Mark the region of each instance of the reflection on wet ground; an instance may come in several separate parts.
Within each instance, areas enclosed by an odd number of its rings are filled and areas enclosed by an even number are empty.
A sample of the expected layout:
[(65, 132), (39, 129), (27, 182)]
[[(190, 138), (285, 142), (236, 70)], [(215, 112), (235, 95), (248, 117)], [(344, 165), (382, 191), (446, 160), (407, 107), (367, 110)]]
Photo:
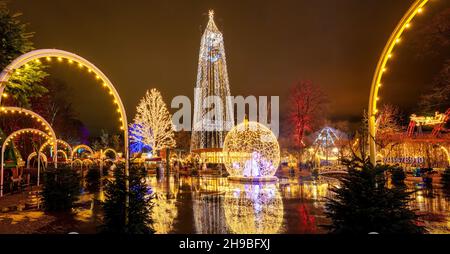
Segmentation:
[[(147, 182), (154, 190), (155, 194), (154, 205), (152, 217), (154, 222), (153, 226), (157, 233), (163, 234), (170, 233), (215, 233), (259, 233), (263, 234), (278, 233), (309, 234), (327, 233), (322, 226), (328, 224), (329, 220), (324, 214), (324, 205), (327, 198), (332, 198), (331, 186), (338, 186), (339, 181), (334, 178), (322, 177), (318, 179), (304, 178), (281, 178), (277, 183), (255, 184), (248, 184), (229, 182), (226, 178), (218, 177), (196, 177), (164, 178), (148, 177)], [(67, 233), (71, 232), (90, 233), (98, 232), (98, 227), (101, 223), (101, 216), (100, 200), (104, 198), (102, 192), (94, 194), (84, 193), (73, 212), (61, 214), (47, 214), (41, 211), (38, 206), (32, 206), (28, 209), (21, 209), (0, 213), (0, 233)], [(422, 217), (423, 222), (431, 233), (450, 233), (450, 209), (449, 200), (439, 188), (426, 188), (419, 184), (411, 184), (407, 186), (412, 190), (416, 190), (412, 197), (411, 205)], [(3, 209), (3, 204), (0, 199), (0, 205)]]
[(173, 178), (157, 180), (156, 178), (149, 178), (148, 182), (159, 194), (155, 204), (156, 211), (153, 218), (156, 223), (157, 233), (229, 233), (248, 234), (301, 233), (327, 233), (321, 226), (330, 223), (323, 213), (325, 198), (329, 196), (328, 187), (339, 183), (335, 178), (321, 178), (317, 180), (282, 179), (277, 183), (255, 184), (248, 184), (229, 182), (226, 178), (216, 177), (209, 177), (195, 178), (187, 177), (177, 179)]

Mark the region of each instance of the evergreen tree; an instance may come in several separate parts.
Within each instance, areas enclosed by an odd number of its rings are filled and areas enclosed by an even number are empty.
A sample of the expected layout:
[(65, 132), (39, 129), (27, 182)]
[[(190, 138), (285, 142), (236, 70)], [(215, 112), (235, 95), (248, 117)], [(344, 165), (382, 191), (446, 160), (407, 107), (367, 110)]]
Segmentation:
[(91, 193), (95, 193), (99, 191), (100, 187), (100, 182), (101, 178), (100, 173), (100, 169), (97, 167), (90, 167), (87, 173), (86, 178), (87, 182), (86, 185), (86, 189)]
[(153, 204), (152, 203), (153, 194), (152, 195), (149, 187), (144, 182), (145, 173), (142, 169), (130, 168), (130, 186), (129, 197), (128, 220), (128, 224), (126, 224), (125, 219), (126, 212), (125, 205), (126, 197), (127, 193), (125, 187), (125, 179), (123, 167), (117, 167), (114, 171), (114, 179), (106, 184), (106, 200), (103, 205), (104, 215), (104, 224), (102, 227), (102, 231), (106, 233), (139, 234), (149, 234), (154, 232), (150, 227), (152, 223), (150, 215)]
[(391, 179), (392, 183), (395, 187), (405, 187), (405, 185), (404, 180), (406, 179), (406, 175), (402, 167), (391, 167), (389, 171), (390, 171), (391, 175)]
[(345, 163), (348, 168), (348, 175), (341, 180), (341, 187), (332, 189), (332, 191), (336, 196), (327, 200), (326, 209), (326, 214), (332, 221), (331, 225), (327, 226), (332, 233), (359, 233), (366, 234), (372, 232), (383, 234), (395, 233), (399, 234), (410, 233), (423, 233), (427, 230), (417, 224), (418, 218), (414, 211), (410, 210), (408, 206), (408, 201), (410, 201), (410, 192), (407, 192), (405, 188), (387, 188), (384, 172), (389, 169), (389, 166), (373, 166), (368, 160), (354, 159)]
[[(34, 49), (31, 40), (33, 33), (27, 32), (27, 25), (22, 23), (18, 18), (22, 15), (19, 13), (11, 13), (4, 1), (0, 1), (0, 70), (2, 70), (13, 61), (17, 57)], [(10, 77), (10, 78), (5, 91), (12, 96), (18, 106), (29, 107), (29, 98), (34, 97), (38, 97), (47, 92), (47, 89), (43, 86), (39, 84), (48, 74), (44, 71), (44, 67), (42, 64), (35, 62), (31, 62), (22, 67)]]
[(44, 207), (46, 211), (64, 211), (71, 210), (78, 199), (80, 194), (80, 178), (78, 174), (70, 168), (64, 167), (62, 168), (50, 168), (46, 170), (43, 174), (43, 189), (41, 194), (43, 198), (44, 203)]

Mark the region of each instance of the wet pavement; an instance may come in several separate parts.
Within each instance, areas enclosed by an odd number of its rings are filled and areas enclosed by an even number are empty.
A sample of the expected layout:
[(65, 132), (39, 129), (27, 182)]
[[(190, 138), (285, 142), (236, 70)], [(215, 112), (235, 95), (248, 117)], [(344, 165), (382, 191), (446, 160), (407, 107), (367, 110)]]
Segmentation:
[[(340, 182), (334, 177), (320, 177), (316, 180), (307, 177), (297, 178), (281, 178), (277, 183), (255, 184), (233, 183), (222, 177), (175, 177), (158, 179), (152, 176), (147, 178), (147, 182), (155, 191), (154, 207), (152, 216), (156, 233), (164, 234), (169, 233), (254, 233), (269, 234), (273, 233), (316, 234), (327, 233), (323, 226), (329, 223), (329, 219), (324, 215), (325, 198), (332, 198), (332, 193), (328, 190), (333, 186), (337, 186)], [(94, 194), (84, 192), (72, 213), (55, 213), (51, 214), (42, 212), (35, 190), (0, 199), (0, 208), (10, 207), (8, 211), (0, 212), (0, 233), (67, 233), (71, 232), (88, 233), (96, 233), (101, 224), (102, 216), (100, 201), (104, 198), (102, 192)], [(439, 187), (429, 188), (417, 183), (408, 183), (408, 188), (416, 191), (410, 204), (422, 217), (423, 222), (431, 233), (450, 233), (450, 203)], [(22, 206), (11, 206), (15, 201)]]

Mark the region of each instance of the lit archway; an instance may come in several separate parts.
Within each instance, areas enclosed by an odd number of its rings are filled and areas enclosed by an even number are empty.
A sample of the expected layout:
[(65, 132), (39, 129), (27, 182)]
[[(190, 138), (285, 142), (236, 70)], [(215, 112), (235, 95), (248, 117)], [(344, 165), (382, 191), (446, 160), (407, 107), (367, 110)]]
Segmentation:
[[(31, 134), (38, 135), (42, 137), (48, 139), (49, 139), (53, 138), (46, 133), (40, 130), (28, 128), (27, 129), (23, 129), (15, 131), (8, 136), (3, 143), (1, 151), (1, 166), (0, 181), (0, 196), (3, 196), (3, 192), (4, 174), (4, 153), (6, 148), (9, 144), (9, 143), (14, 141), (12, 140), (18, 136), (25, 134)], [(39, 178), (39, 174), (38, 172), (38, 176)]]
[[(36, 122), (40, 123), (47, 133), (52, 139), (47, 141), (49, 144), (53, 143), (53, 148), (56, 152), (57, 148), (57, 142), (53, 141), (57, 140), (56, 135), (51, 125), (43, 117), (36, 113), (30, 110), (22, 108), (5, 106), (0, 108), (0, 114), (14, 114), (23, 115), (27, 117), (29, 117), (36, 120)], [(57, 167), (57, 160), (55, 160), (55, 167)]]
[(110, 152), (114, 154), (114, 158), (116, 161), (119, 157), (118, 158), (118, 154), (114, 149), (110, 148), (105, 149), (102, 153), (102, 159), (106, 158), (107, 153)]
[[(30, 154), (27, 159), (27, 168), (30, 168), (30, 163), (33, 158), (37, 156), (37, 154), (38, 153), (34, 152)], [(48, 164), (48, 160), (47, 156), (43, 153), (40, 153), (40, 156), (46, 165)]]
[(95, 163), (93, 161), (89, 159), (86, 159), (82, 161), (82, 164), (86, 166), (86, 167), (90, 165), (93, 165)]
[(440, 146), (440, 150), (441, 148), (445, 154), (447, 158), (448, 165), (450, 166), (450, 156), (447, 148), (443, 146)]
[(66, 152), (63, 150), (59, 150), (58, 149), (57, 154), (62, 154), (62, 155), (67, 163), (68, 160), (68, 157)]
[[(42, 49), (38, 50), (35, 50), (22, 55), (17, 58), (0, 73), (0, 94), (3, 94), (3, 92), (9, 79), (13, 73), (17, 71), (23, 66), (32, 61), (39, 62), (43, 61), (52, 62), (52, 61), (61, 62), (66, 61), (70, 64), (77, 64), (79, 68), (86, 69), (88, 73), (92, 73), (99, 82), (106, 88), (108, 92), (114, 99), (114, 103), (117, 107), (116, 111), (120, 114), (119, 121), (121, 125), (119, 129), (123, 130), (124, 139), (125, 167), (125, 175), (128, 176), (129, 156), (128, 126), (126, 112), (119, 95), (113, 84), (104, 73), (93, 64), (87, 60), (75, 54), (66, 51), (55, 49)], [(0, 97), (0, 104), (1, 102), (1, 95)]]
[(75, 153), (79, 152), (78, 151), (78, 150), (83, 149), (87, 151), (92, 155), (94, 154), (94, 151), (89, 146), (82, 144), (75, 146), (72, 151), (71, 156), (72, 160), (74, 157)]
[(80, 164), (82, 167), (83, 163), (81, 159), (75, 159), (72, 163), (73, 165)]
[[(63, 147), (65, 148), (69, 151), (69, 155), (72, 155), (72, 148), (68, 143), (63, 140), (59, 139), (57, 139), (57, 144), (59, 144)], [(52, 143), (52, 141), (47, 141), (39, 148), (39, 152), (41, 152), (42, 153), (46, 147), (50, 146)], [(64, 150), (58, 150), (58, 152), (62, 151)], [(68, 157), (66, 153), (66, 160), (67, 158)], [(68, 159), (72, 159), (71, 157)]]
[(428, 0), (416, 0), (406, 13), (398, 24), (394, 31), (391, 35), (382, 53), (378, 63), (376, 69), (372, 82), (369, 103), (369, 129), (370, 159), (373, 165), (377, 164), (376, 163), (376, 154), (377, 156), (375, 139), (376, 135), (376, 116), (378, 112), (377, 105), (379, 98), (378, 96), (380, 88), (382, 87), (382, 78), (387, 69), (386, 67), (389, 60), (393, 57), (392, 53), (396, 45), (398, 45), (401, 41), (401, 37), (405, 30), (411, 27), (411, 22), (417, 14), (419, 14), (423, 11), (423, 7), (430, 1)]

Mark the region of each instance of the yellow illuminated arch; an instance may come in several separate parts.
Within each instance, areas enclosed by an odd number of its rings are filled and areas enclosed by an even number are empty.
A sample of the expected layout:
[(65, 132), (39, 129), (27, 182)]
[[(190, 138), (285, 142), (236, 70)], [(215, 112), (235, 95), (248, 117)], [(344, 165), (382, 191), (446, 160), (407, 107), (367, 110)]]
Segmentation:
[[(70, 64), (76, 64), (79, 68), (86, 69), (88, 73), (92, 73), (97, 80), (106, 88), (108, 92), (113, 98), (114, 103), (117, 107), (116, 111), (120, 114), (119, 123), (120, 121), (120, 129), (123, 130), (124, 137), (125, 157), (126, 160), (125, 165), (125, 173), (128, 177), (129, 153), (128, 126), (126, 112), (119, 95), (112, 83), (102, 71), (89, 61), (75, 54), (66, 51), (55, 49), (42, 49), (29, 52), (17, 58), (0, 73), (0, 94), (2, 94), (11, 75), (21, 67), (32, 61), (39, 62), (43, 61), (50, 62), (54, 61), (59, 62), (65, 61)], [(0, 97), (0, 104), (1, 102), (1, 95)]]
[(18, 136), (25, 134), (33, 134), (41, 136), (47, 139), (51, 139), (51, 136), (50, 136), (46, 133), (40, 130), (29, 128), (25, 128), (27, 129), (23, 129), (15, 131), (8, 136), (5, 140), (2, 146), (1, 153), (1, 160), (0, 187), (0, 196), (3, 196), (4, 168), (4, 153), (6, 148), (12, 140)]
[[(31, 118), (36, 120), (39, 124), (40, 123), (45, 130), (52, 139), (47, 141), (48, 142), (53, 143), (53, 147), (56, 151), (57, 149), (57, 143), (52, 141), (57, 140), (56, 135), (52, 127), (43, 117), (36, 113), (30, 110), (22, 108), (5, 106), (0, 108), (0, 114), (14, 114), (23, 115)], [(57, 159), (55, 162), (55, 168), (57, 165)]]
[(67, 153), (63, 150), (59, 150), (58, 149), (57, 154), (62, 154), (66, 161), (68, 160), (68, 158)]
[[(69, 154), (71, 155), (72, 153), (72, 148), (68, 143), (63, 140), (59, 139), (57, 139), (57, 143), (63, 146), (64, 147), (69, 150)], [(47, 141), (39, 148), (39, 152), (43, 152), (46, 147), (52, 144), (52, 141)], [(62, 151), (64, 150), (58, 150), (58, 152)], [(66, 153), (66, 159), (68, 158)]]
[(393, 51), (395, 47), (401, 42), (401, 37), (405, 30), (411, 27), (411, 22), (417, 14), (419, 14), (423, 11), (423, 7), (430, 1), (428, 0), (416, 0), (398, 24), (394, 31), (391, 35), (382, 53), (378, 63), (376, 69), (372, 82), (369, 103), (369, 130), (370, 134), (369, 138), (370, 150), (370, 157), (372, 164), (376, 165), (376, 145), (375, 141), (376, 131), (376, 115), (378, 111), (377, 108), (378, 94), (380, 89), (382, 85), (382, 78), (387, 69), (387, 64), (389, 60), (393, 57)]
[[(30, 154), (27, 159), (27, 168), (29, 168), (30, 167), (30, 163), (31, 159), (37, 156), (37, 154), (38, 153), (34, 152)], [(40, 153), (40, 156), (46, 164), (48, 163), (48, 159), (47, 157), (44, 153)]]
[(75, 165), (79, 164), (81, 168), (83, 167), (83, 163), (82, 160), (78, 159), (76, 159), (71, 162), (71, 167), (73, 167)]
[(118, 158), (118, 154), (115, 150), (111, 148), (108, 148), (104, 150), (102, 154), (102, 159), (105, 158), (106, 158), (106, 154), (109, 152), (112, 152), (114, 155), (116, 161)]
[(86, 165), (91, 165), (95, 163), (93, 161), (89, 159), (86, 159), (82, 161), (82, 164), (88, 166)]
[(450, 166), (450, 156), (447, 148), (443, 146), (440, 146), (440, 149), (442, 149), (446, 155), (449, 166)]
[(71, 156), (72, 160), (74, 158), (74, 154), (80, 149), (84, 149), (87, 150), (92, 156), (94, 153), (94, 152), (89, 146), (82, 144), (75, 146), (72, 151)]

